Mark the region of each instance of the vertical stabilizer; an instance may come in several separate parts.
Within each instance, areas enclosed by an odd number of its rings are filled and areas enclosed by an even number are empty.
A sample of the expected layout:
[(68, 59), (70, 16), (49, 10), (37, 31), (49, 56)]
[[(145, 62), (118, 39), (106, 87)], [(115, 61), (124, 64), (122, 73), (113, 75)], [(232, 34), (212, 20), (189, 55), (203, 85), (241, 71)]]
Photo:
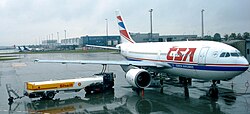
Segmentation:
[(135, 42), (131, 37), (127, 30), (123, 19), (120, 12), (118, 11), (116, 11), (118, 25), (121, 39), (121, 43), (135, 43)]

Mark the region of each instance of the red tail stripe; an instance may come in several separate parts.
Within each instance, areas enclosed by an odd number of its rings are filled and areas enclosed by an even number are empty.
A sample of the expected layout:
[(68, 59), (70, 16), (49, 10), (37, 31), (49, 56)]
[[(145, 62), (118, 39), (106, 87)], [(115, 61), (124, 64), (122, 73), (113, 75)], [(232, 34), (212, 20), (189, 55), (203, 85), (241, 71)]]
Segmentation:
[(129, 37), (129, 36), (126, 31), (127, 30), (120, 30), (121, 35), (129, 41), (129, 42), (134, 43), (134, 41), (132, 41)]
[(120, 33), (127, 38), (130, 39), (128, 34), (126, 30), (120, 30)]
[(117, 16), (117, 19), (121, 21), (122, 21), (122, 20), (121, 16)]

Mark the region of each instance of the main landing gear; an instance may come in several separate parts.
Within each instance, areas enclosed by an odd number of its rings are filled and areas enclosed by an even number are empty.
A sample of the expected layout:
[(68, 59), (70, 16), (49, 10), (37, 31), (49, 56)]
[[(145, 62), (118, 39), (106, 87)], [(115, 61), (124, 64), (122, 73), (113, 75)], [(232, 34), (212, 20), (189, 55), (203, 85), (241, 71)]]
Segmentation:
[(188, 98), (189, 98), (189, 91), (188, 86), (192, 85), (192, 79), (191, 78), (179, 77), (179, 83), (182, 84), (183, 84), (185, 97)]
[[(209, 91), (207, 92), (207, 96), (212, 98), (213, 99), (218, 99), (218, 96), (219, 92), (217, 87), (216, 84), (220, 84), (220, 80), (212, 80), (212, 85), (210, 87)], [(189, 92), (188, 85), (189, 87), (192, 83), (192, 79), (191, 78), (179, 77), (179, 83), (183, 85), (184, 89), (184, 94), (187, 99), (189, 96)]]
[(216, 83), (220, 83), (220, 81), (214, 80), (212, 80), (212, 85), (211, 85), (209, 90), (207, 94), (208, 97), (209, 95), (209, 97), (217, 99), (218, 97), (219, 92), (217, 87), (216, 84)]

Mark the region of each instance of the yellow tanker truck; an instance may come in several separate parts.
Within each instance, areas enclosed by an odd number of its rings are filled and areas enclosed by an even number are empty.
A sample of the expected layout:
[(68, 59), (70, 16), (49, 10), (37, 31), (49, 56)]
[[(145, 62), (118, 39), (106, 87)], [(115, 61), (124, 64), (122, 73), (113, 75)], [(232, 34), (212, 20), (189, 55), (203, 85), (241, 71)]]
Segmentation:
[(53, 99), (56, 93), (61, 92), (59, 91), (70, 92), (77, 92), (83, 89), (85, 90), (86, 94), (103, 92), (104, 91), (110, 89), (114, 86), (114, 77), (115, 77), (113, 73), (100, 73), (102, 74), (97, 74), (93, 76), (89, 77), (78, 78), (74, 79), (56, 80), (45, 81), (31, 82), (25, 82), (25, 88), (24, 95), (29, 97), (30, 98), (39, 98), (39, 97), (43, 99)]

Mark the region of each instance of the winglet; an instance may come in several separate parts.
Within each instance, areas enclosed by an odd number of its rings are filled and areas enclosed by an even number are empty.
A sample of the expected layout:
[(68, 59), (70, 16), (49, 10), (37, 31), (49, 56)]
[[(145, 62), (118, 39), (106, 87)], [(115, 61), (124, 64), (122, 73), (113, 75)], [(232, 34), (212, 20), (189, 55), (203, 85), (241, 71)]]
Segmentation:
[(118, 25), (119, 26), (119, 30), (121, 38), (121, 42), (124, 43), (135, 43), (135, 42), (131, 37), (127, 30), (123, 19), (121, 15), (120, 11), (117, 10), (116, 12)]

